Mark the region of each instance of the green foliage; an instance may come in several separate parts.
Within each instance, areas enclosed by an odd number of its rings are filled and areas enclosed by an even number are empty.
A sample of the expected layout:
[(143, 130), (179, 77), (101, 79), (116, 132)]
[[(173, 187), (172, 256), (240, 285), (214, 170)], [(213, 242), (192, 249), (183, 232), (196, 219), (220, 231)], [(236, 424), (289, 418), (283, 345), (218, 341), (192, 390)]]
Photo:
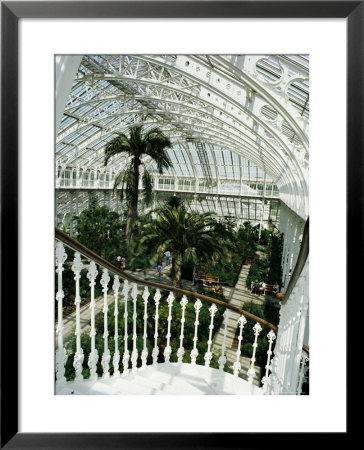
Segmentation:
[(251, 283), (256, 280), (260, 281), (264, 281), (269, 284), (274, 284), (276, 281), (281, 287), (282, 273), (281, 261), (283, 248), (283, 234), (279, 234), (269, 233), (266, 229), (265, 232), (267, 245), (263, 247), (266, 257), (253, 261), (250, 267), (249, 273), (246, 280), (246, 286), (250, 289)]
[(149, 258), (150, 264), (167, 250), (171, 251), (172, 255), (172, 279), (175, 286), (180, 285), (182, 264), (190, 262), (196, 267), (200, 264), (213, 260), (219, 259), (223, 253), (221, 241), (214, 231), (215, 222), (212, 217), (211, 213), (200, 214), (194, 211), (188, 212), (185, 206), (182, 203), (179, 207), (173, 207), (168, 205), (164, 205), (156, 211), (157, 218), (148, 222), (142, 223), (134, 229), (133, 240), (136, 251), (133, 252), (137, 255), (144, 255)]
[[(243, 342), (241, 351), (243, 355), (247, 357), (251, 357), (253, 352), (253, 345), (255, 338), (253, 327), (256, 325), (256, 321), (248, 317), (246, 317), (247, 322), (244, 327), (242, 337), (243, 335)], [(262, 329), (259, 335), (257, 342), (258, 346), (257, 345), (256, 355), (255, 355), (257, 364), (264, 368), (267, 358), (268, 343), (267, 336), (270, 330), (270, 328), (262, 324)], [(243, 309), (248, 312), (268, 321), (268, 320), (264, 313), (265, 310), (263, 305), (257, 305), (251, 301), (244, 304)]]
[(125, 241), (123, 238), (124, 230), (124, 226), (118, 213), (111, 211), (105, 207), (100, 207), (93, 201), (89, 209), (83, 211), (77, 219), (76, 233), (76, 237), (78, 241), (99, 255), (113, 264), (115, 263), (117, 256), (125, 254)]

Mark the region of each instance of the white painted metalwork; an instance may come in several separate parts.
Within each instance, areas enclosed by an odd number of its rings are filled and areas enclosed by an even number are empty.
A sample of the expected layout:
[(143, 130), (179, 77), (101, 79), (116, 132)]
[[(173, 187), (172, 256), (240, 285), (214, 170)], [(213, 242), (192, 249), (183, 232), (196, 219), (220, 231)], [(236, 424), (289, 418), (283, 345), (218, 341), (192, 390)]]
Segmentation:
[(155, 366), (158, 362), (159, 347), (158, 346), (158, 326), (159, 312), (158, 314), (159, 308), (159, 304), (161, 296), (160, 290), (157, 288), (156, 292), (154, 296), (155, 308), (155, 322), (154, 343), (154, 347), (152, 352), (153, 364)]
[(91, 326), (90, 332), (91, 344), (91, 349), (88, 360), (88, 366), (90, 370), (90, 380), (93, 381), (97, 379), (97, 366), (99, 355), (95, 343), (96, 330), (95, 327), (95, 290), (96, 278), (98, 274), (95, 262), (91, 260), (88, 271), (87, 276), (90, 282), (91, 296), (90, 306)]
[(170, 344), (171, 330), (172, 312), (172, 308), (174, 300), (174, 296), (172, 292), (170, 292), (167, 299), (168, 307), (168, 314), (167, 323), (168, 323), (166, 339), (167, 337), (167, 343), (164, 352), (165, 362), (168, 364), (170, 361), (170, 356), (172, 352), (172, 349)]
[(135, 373), (137, 368), (138, 351), (137, 348), (137, 331), (136, 327), (137, 311), (137, 294), (138, 296), (137, 288), (137, 284), (133, 283), (132, 293), (131, 294), (133, 301), (133, 349), (131, 357), (132, 367), (132, 372)]
[(195, 326), (193, 342), (193, 349), (191, 352), (191, 362), (192, 364), (196, 364), (196, 359), (198, 355), (197, 345), (198, 337), (198, 330), (199, 320), (198, 320), (201, 307), (202, 307), (202, 302), (198, 299), (197, 299), (194, 305), (196, 316), (194, 324)]
[(143, 294), (144, 306), (144, 314), (143, 318), (144, 320), (143, 341), (143, 349), (141, 355), (142, 364), (142, 368), (146, 368), (147, 364), (148, 351), (146, 342), (147, 338), (147, 322), (148, 318), (147, 309), (149, 295), (149, 291), (147, 286), (145, 286)]
[(208, 343), (207, 341), (208, 346), (207, 351), (204, 356), (205, 364), (205, 366), (209, 367), (211, 362), (212, 356), (211, 348), (212, 342), (212, 334), (214, 326), (214, 318), (217, 311), (217, 306), (214, 304), (212, 304), (209, 309), (211, 320), (210, 318), (209, 333)]
[(120, 375), (119, 367), (120, 359), (119, 343), (118, 326), (119, 322), (118, 315), (119, 317), (118, 300), (120, 284), (119, 277), (115, 275), (113, 284), (114, 298), (114, 322), (115, 326), (114, 335), (114, 339), (115, 347), (113, 359), (113, 370), (114, 368), (113, 375), (115, 377), (119, 377)]
[(246, 318), (243, 315), (239, 318), (238, 323), (239, 327), (238, 346), (236, 353), (236, 360), (233, 365), (234, 375), (237, 377), (241, 368), (240, 357), (241, 359), (241, 345), (243, 338), (242, 339), (242, 334), (244, 326), (247, 322)]
[(251, 385), (253, 381), (253, 377), (255, 376), (256, 372), (254, 365), (255, 361), (256, 349), (258, 345), (257, 342), (259, 334), (262, 329), (261, 325), (257, 322), (253, 328), (253, 329), (255, 337), (253, 345), (253, 353), (251, 359), (250, 369), (248, 371), (248, 381)]
[(56, 245), (55, 256), (56, 270), (58, 277), (58, 282), (57, 286), (58, 290), (56, 295), (56, 299), (58, 304), (58, 320), (57, 324), (56, 333), (58, 340), (58, 348), (56, 352), (56, 377), (57, 383), (62, 383), (66, 381), (64, 374), (65, 374), (65, 365), (67, 361), (68, 356), (65, 348), (63, 342), (63, 332), (64, 328), (63, 317), (63, 303), (64, 293), (62, 283), (62, 279), (63, 265), (67, 258), (63, 243), (57, 240)]
[(181, 322), (180, 343), (178, 351), (177, 350), (178, 363), (182, 363), (183, 357), (183, 356), (185, 352), (183, 345), (184, 333), (185, 313), (185, 309), (188, 302), (187, 296), (183, 295), (182, 299), (180, 302), (182, 310)]
[(108, 298), (107, 300), (108, 285), (110, 278), (108, 272), (108, 270), (104, 268), (103, 273), (101, 280), (101, 284), (103, 288), (104, 300), (103, 312), (104, 316), (104, 331), (103, 335), (104, 341), (104, 350), (101, 363), (103, 368), (103, 378), (109, 378), (110, 374), (109, 373), (109, 365), (111, 357), (109, 348), (108, 347), (108, 335), (109, 337), (108, 328)]
[(265, 367), (266, 371), (265, 370), (265, 375), (262, 379), (263, 389), (265, 393), (268, 392), (268, 385), (270, 382), (269, 376), (269, 372), (271, 368), (270, 362), (272, 353), (272, 346), (273, 342), (276, 337), (275, 333), (271, 329), (267, 336), (269, 345), (267, 353), (267, 362)]
[(123, 360), (122, 358), (123, 364), (123, 375), (127, 375), (129, 372), (129, 362), (128, 339), (128, 307), (127, 309), (129, 290), (129, 285), (128, 280), (124, 280), (123, 292), (124, 302), (124, 347)]
[(304, 377), (306, 365), (309, 360), (308, 356), (307, 354), (303, 352), (301, 358), (301, 364), (300, 368), (298, 385), (297, 390), (297, 394), (300, 395), (302, 394), (302, 388)]
[(81, 336), (80, 313), (80, 306), (81, 302), (80, 291), (80, 273), (83, 267), (81, 260), (81, 256), (79, 252), (75, 252), (74, 261), (73, 260), (72, 270), (75, 275), (75, 299), (74, 303), (76, 307), (76, 326), (75, 330), (76, 342), (76, 352), (74, 356), (73, 367), (74, 365), (76, 375), (74, 380), (79, 381), (83, 380), (82, 372), (83, 368), (82, 366), (84, 358), (84, 354), (81, 345)]

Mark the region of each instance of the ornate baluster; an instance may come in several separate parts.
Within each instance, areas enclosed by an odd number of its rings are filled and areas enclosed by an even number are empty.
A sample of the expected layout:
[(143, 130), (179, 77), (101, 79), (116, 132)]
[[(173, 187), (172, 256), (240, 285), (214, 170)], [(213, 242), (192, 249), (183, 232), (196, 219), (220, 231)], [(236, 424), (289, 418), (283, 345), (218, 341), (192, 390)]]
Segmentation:
[(110, 280), (107, 269), (103, 269), (103, 274), (101, 280), (101, 284), (103, 288), (104, 298), (104, 306), (103, 310), (104, 316), (104, 332), (103, 336), (104, 340), (104, 352), (102, 358), (103, 378), (109, 378), (110, 374), (109, 373), (109, 364), (111, 357), (110, 352), (108, 348), (108, 335), (109, 337), (108, 330), (108, 303), (107, 298), (108, 284)]
[(172, 307), (174, 299), (174, 296), (172, 292), (170, 292), (167, 301), (169, 308), (168, 317), (167, 322), (168, 320), (167, 339), (167, 343), (166, 347), (164, 351), (165, 362), (168, 364), (170, 361), (170, 357), (172, 350), (171, 351), (170, 340), (171, 334), (170, 330), (172, 318)]
[(185, 351), (183, 347), (184, 332), (185, 314), (185, 309), (188, 302), (187, 298), (184, 294), (180, 303), (182, 308), (181, 326), (180, 341), (180, 346), (177, 352), (178, 359), (178, 363), (181, 364)]
[(194, 323), (195, 327), (194, 337), (193, 340), (194, 344), (193, 349), (191, 352), (191, 362), (192, 364), (196, 364), (196, 359), (198, 355), (197, 344), (198, 337), (197, 336), (198, 331), (199, 319), (198, 321), (200, 311), (202, 304), (200, 300), (199, 299), (195, 302), (194, 306), (196, 314), (196, 318)]
[(147, 286), (145, 286), (143, 295), (144, 305), (144, 317), (143, 315), (144, 323), (143, 344), (143, 349), (141, 355), (142, 364), (142, 368), (145, 368), (147, 365), (147, 360), (148, 352), (146, 343), (147, 335), (147, 321), (148, 317), (147, 312), (147, 307), (149, 295), (149, 291)]
[(219, 370), (222, 371), (226, 362), (226, 358), (225, 354), (226, 346), (227, 326), (230, 312), (227, 308), (224, 313), (225, 323), (224, 330), (222, 347), (222, 351), (221, 355), (218, 360), (219, 364)]
[(209, 327), (209, 338), (207, 343), (208, 347), (207, 351), (204, 356), (205, 364), (205, 366), (209, 367), (212, 357), (211, 347), (212, 343), (212, 332), (214, 327), (213, 322), (214, 324), (214, 318), (217, 311), (217, 308), (215, 304), (212, 304), (209, 310), (211, 318), (210, 324)]
[(57, 383), (61, 383), (66, 381), (64, 376), (65, 372), (65, 365), (67, 361), (68, 356), (63, 344), (63, 331), (64, 327), (63, 320), (63, 301), (64, 295), (62, 283), (62, 279), (63, 265), (67, 258), (67, 255), (64, 248), (62, 242), (58, 241), (56, 243), (56, 252), (55, 250), (56, 258), (55, 260), (57, 269), (56, 270), (58, 276), (58, 285), (57, 283), (58, 290), (56, 295), (56, 299), (58, 303), (58, 321), (56, 331), (57, 336), (58, 340), (58, 348), (56, 354), (56, 377)]
[(119, 315), (118, 308), (118, 299), (120, 284), (119, 277), (115, 275), (113, 285), (114, 297), (115, 301), (114, 312), (115, 322), (114, 320), (115, 326), (115, 330), (114, 337), (115, 347), (113, 359), (113, 366), (114, 370), (113, 375), (115, 377), (119, 377), (120, 375), (119, 367), (120, 359), (120, 354), (118, 342), (118, 313)]
[(267, 353), (267, 363), (265, 367), (266, 369), (265, 375), (262, 380), (263, 387), (263, 391), (264, 393), (268, 392), (268, 384), (270, 383), (269, 376), (269, 370), (271, 370), (270, 359), (271, 359), (272, 351), (272, 346), (273, 342), (276, 337), (275, 333), (271, 329), (267, 336), (268, 337), (269, 347)]
[(152, 353), (153, 361), (153, 365), (156, 365), (158, 361), (159, 348), (157, 343), (158, 339), (158, 321), (159, 317), (158, 313), (159, 305), (159, 301), (161, 297), (160, 291), (161, 290), (157, 289), (154, 297), (156, 310), (155, 313), (155, 330), (154, 339), (155, 339), (154, 343), (154, 347)]
[(128, 367), (129, 361), (128, 340), (128, 316), (127, 303), (128, 299), (129, 285), (127, 280), (125, 280), (124, 283), (123, 291), (124, 301), (124, 343), (123, 364), (123, 375), (127, 375), (129, 371)]
[(135, 373), (137, 368), (138, 351), (137, 348), (136, 344), (137, 336), (136, 324), (137, 314), (136, 310), (137, 302), (137, 284), (133, 283), (132, 293), (133, 305), (133, 349), (131, 357), (132, 367), (132, 372)]
[(81, 260), (80, 252), (76, 252), (75, 255), (72, 267), (72, 270), (76, 276), (74, 277), (76, 290), (75, 300), (74, 304), (76, 305), (76, 327), (75, 331), (76, 339), (76, 352), (74, 356), (73, 366), (74, 366), (76, 374), (75, 381), (83, 381), (82, 371), (83, 367), (82, 366), (84, 359), (84, 355), (83, 350), (81, 346), (81, 336), (80, 313), (80, 305), (81, 301), (80, 294), (80, 273), (83, 267)]
[(240, 328), (238, 339), (238, 348), (236, 354), (236, 360), (234, 364), (233, 363), (234, 375), (237, 377), (241, 368), (240, 358), (241, 356), (241, 350), (242, 334), (244, 326), (247, 321), (243, 314), (238, 320), (238, 324)]
[(300, 369), (298, 386), (297, 390), (297, 394), (300, 395), (301, 395), (302, 391), (302, 387), (304, 376), (306, 363), (310, 360), (309, 359), (307, 355), (308, 354), (302, 353), (301, 358), (301, 365)]
[(91, 260), (87, 277), (90, 280), (91, 296), (90, 308), (91, 312), (91, 328), (90, 332), (91, 342), (91, 349), (88, 360), (88, 366), (90, 369), (90, 380), (97, 380), (97, 374), (96, 372), (98, 359), (99, 359), (98, 351), (96, 350), (95, 341), (96, 330), (95, 327), (95, 294), (94, 290), (95, 286), (95, 281), (98, 273), (95, 262)]
[(258, 336), (262, 328), (258, 322), (257, 322), (253, 328), (253, 330), (255, 333), (255, 338), (253, 346), (253, 353), (251, 359), (251, 365), (249, 370), (248, 371), (248, 381), (251, 385), (253, 381), (253, 378), (256, 372), (255, 371), (254, 365), (255, 359), (256, 349), (258, 344), (257, 343)]

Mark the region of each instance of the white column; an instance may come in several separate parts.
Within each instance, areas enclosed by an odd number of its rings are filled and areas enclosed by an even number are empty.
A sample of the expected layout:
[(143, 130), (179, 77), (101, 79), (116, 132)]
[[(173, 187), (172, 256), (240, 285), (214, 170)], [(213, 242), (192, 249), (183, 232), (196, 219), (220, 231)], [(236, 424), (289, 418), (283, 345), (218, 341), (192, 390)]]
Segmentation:
[(103, 288), (104, 300), (103, 312), (104, 316), (104, 331), (103, 335), (104, 343), (104, 352), (102, 358), (102, 362), (101, 362), (103, 369), (103, 378), (109, 378), (110, 374), (109, 373), (109, 364), (111, 357), (110, 352), (108, 348), (108, 335), (109, 337), (108, 328), (108, 304), (107, 297), (108, 285), (110, 278), (107, 269), (103, 269), (103, 273), (101, 281), (101, 284)]
[(170, 292), (168, 298), (167, 297), (168, 309), (168, 316), (167, 320), (168, 324), (167, 335), (167, 344), (164, 352), (165, 361), (168, 365), (170, 361), (170, 357), (172, 350), (170, 345), (171, 329), (170, 331), (171, 326), (172, 316), (172, 307), (174, 299), (174, 296), (172, 292)]
[(127, 375), (129, 371), (128, 367), (129, 361), (128, 340), (128, 311), (127, 307), (128, 297), (129, 287), (127, 279), (126, 281), (125, 279), (123, 288), (124, 304), (124, 347), (123, 360), (122, 358), (123, 364), (123, 376)]
[(91, 349), (88, 360), (88, 366), (90, 369), (90, 380), (92, 381), (96, 380), (98, 376), (96, 372), (97, 368), (97, 364), (99, 357), (95, 344), (96, 329), (95, 328), (95, 290), (94, 292), (95, 285), (95, 281), (98, 273), (95, 262), (91, 260), (87, 276), (90, 282), (91, 294), (90, 311), (91, 309), (91, 328), (90, 332), (91, 344)]
[(196, 314), (196, 318), (194, 323), (195, 327), (195, 329), (193, 341), (194, 342), (193, 349), (191, 352), (191, 362), (192, 364), (196, 364), (196, 359), (198, 355), (197, 344), (198, 337), (199, 313), (202, 306), (201, 300), (197, 299), (194, 305), (195, 312)]
[(208, 347), (207, 351), (204, 356), (205, 364), (205, 366), (209, 367), (212, 357), (211, 347), (212, 343), (212, 333), (214, 326), (214, 318), (217, 311), (217, 308), (215, 304), (214, 305), (213, 303), (209, 309), (211, 320), (210, 319), (209, 332)]
[(241, 368), (240, 358), (241, 356), (241, 350), (242, 334), (244, 326), (247, 322), (246, 318), (243, 315), (239, 318), (238, 323), (239, 327), (240, 327), (238, 339), (238, 348), (236, 354), (236, 360), (233, 365), (234, 372), (234, 376), (236, 376), (237, 377)]
[(132, 373), (136, 373), (137, 366), (138, 352), (136, 344), (137, 338), (136, 322), (137, 316), (137, 308), (136, 310), (137, 302), (137, 284), (133, 282), (132, 294), (131, 294), (133, 301), (133, 349), (131, 357), (132, 367)]
[(119, 378), (120, 374), (119, 368), (120, 358), (118, 328), (118, 317), (119, 313), (118, 306), (118, 300), (120, 284), (119, 277), (115, 275), (113, 284), (114, 298), (114, 318), (115, 318), (114, 322), (115, 326), (114, 335), (114, 339), (115, 347), (113, 359), (113, 370), (114, 368), (113, 376)]
[(147, 307), (149, 295), (149, 291), (147, 286), (145, 286), (143, 295), (144, 305), (144, 317), (143, 315), (144, 322), (143, 343), (143, 350), (141, 356), (142, 364), (142, 368), (146, 368), (147, 364), (147, 362), (148, 352), (146, 343), (147, 335), (147, 321), (148, 317), (147, 312)]
[(183, 345), (184, 333), (185, 313), (185, 309), (188, 302), (187, 298), (184, 294), (180, 303), (182, 309), (181, 326), (180, 341), (180, 345), (178, 350), (177, 353), (178, 358), (178, 362), (180, 365), (183, 361), (183, 356), (185, 352)]
[(56, 299), (58, 304), (58, 321), (57, 325), (56, 332), (58, 339), (58, 348), (56, 354), (56, 379), (58, 384), (65, 382), (66, 380), (64, 376), (65, 372), (65, 368), (64, 367), (68, 358), (66, 350), (63, 343), (63, 332), (64, 328), (63, 317), (63, 301), (64, 295), (62, 283), (62, 279), (63, 265), (67, 258), (67, 254), (61, 241), (57, 241), (55, 255), (56, 253), (56, 271), (58, 275), (58, 282), (57, 286), (58, 290), (56, 295)]
[(64, 111), (68, 98), (70, 92), (76, 75), (82, 59), (82, 56), (68, 56), (57, 56), (56, 59), (56, 115), (55, 130), (56, 136), (58, 132), (59, 127)]
[(154, 298), (155, 304), (155, 324), (154, 343), (154, 347), (152, 352), (153, 364), (155, 366), (158, 362), (159, 347), (158, 346), (158, 322), (159, 316), (158, 312), (159, 308), (159, 302), (161, 297), (160, 290), (157, 288)]
[(82, 365), (84, 360), (84, 355), (83, 350), (81, 346), (81, 336), (80, 313), (80, 305), (81, 301), (80, 292), (80, 273), (82, 269), (83, 265), (81, 261), (81, 257), (79, 252), (76, 251), (72, 267), (72, 271), (74, 272), (75, 276), (75, 289), (76, 295), (75, 295), (76, 317), (76, 326), (75, 330), (76, 342), (76, 352), (74, 356), (73, 366), (74, 366), (76, 374), (75, 381), (83, 381), (82, 371), (83, 369)]

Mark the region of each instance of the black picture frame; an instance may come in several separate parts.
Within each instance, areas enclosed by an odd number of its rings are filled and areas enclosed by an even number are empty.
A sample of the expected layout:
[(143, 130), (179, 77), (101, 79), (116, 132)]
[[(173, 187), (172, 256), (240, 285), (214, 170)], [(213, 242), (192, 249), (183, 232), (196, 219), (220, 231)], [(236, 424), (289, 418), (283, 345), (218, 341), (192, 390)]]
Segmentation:
[[(347, 24), (347, 209), (347, 298), (363, 272), (363, 195), (363, 118), (364, 96), (363, 82), (364, 78), (364, 1), (259, 1), (197, 1), (193, 2), (175, 1), (100, 1), (88, 2), (86, 9), (84, 2), (41, 1), (13, 2), (1, 2), (1, 223), (1, 310), (1, 448), (12, 449), (84, 449), (136, 449), (148, 447), (152, 449), (255, 448), (262, 446), (285, 448), (293, 439), (289, 434), (251, 433), (18, 433), (18, 344), (16, 336), (19, 330), (16, 321), (8, 319), (18, 317), (18, 126), (18, 23), (21, 18), (260, 18), (347, 18)], [(346, 432), (335, 438), (338, 442), (349, 435), (349, 426)], [(11, 346), (7, 345), (11, 333)], [(350, 264), (354, 257), (357, 263)]]

